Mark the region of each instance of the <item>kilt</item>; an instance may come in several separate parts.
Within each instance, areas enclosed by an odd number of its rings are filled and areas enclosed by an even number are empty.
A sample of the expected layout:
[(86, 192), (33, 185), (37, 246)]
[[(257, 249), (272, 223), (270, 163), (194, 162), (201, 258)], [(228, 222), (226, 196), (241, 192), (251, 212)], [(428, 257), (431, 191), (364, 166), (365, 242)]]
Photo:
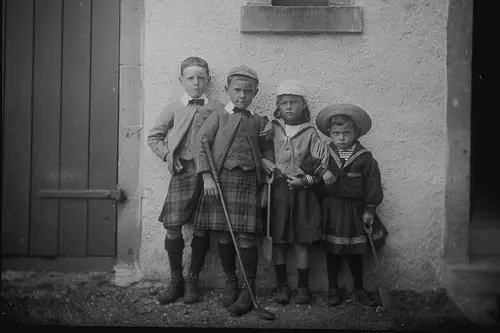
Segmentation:
[[(257, 188), (257, 176), (255, 170), (245, 171), (239, 168), (229, 170), (222, 168), (219, 177), (219, 182), (224, 199), (232, 225), (234, 233), (241, 233), (260, 234), (262, 230), (260, 199), (260, 192)], [(220, 198), (208, 196), (202, 194), (196, 214), (195, 221), (195, 228), (199, 230), (210, 231), (229, 231), (226, 219)]]
[(321, 222), (321, 208), (319, 200), (312, 187), (290, 191), (286, 177), (276, 178), (272, 185), (271, 210), (271, 218), (270, 233), (274, 243), (299, 243), (310, 244), (317, 241), (321, 241), (322, 237)]
[[(362, 216), (364, 209), (364, 205), (363, 200), (357, 199), (350, 199), (331, 197), (324, 197), (322, 205), (323, 225), (323, 236), (326, 243), (326, 251), (338, 254), (360, 254), (371, 253), (369, 240), (365, 234)], [(387, 230), (380, 220), (379, 216), (375, 213), (372, 228), (372, 236), (375, 248), (380, 250), (385, 244), (385, 240), (388, 234)]]
[(201, 176), (197, 174), (197, 172), (194, 160), (186, 161), (181, 159), (181, 162), (184, 168), (180, 173), (172, 175), (169, 186), (168, 192), (163, 205), (161, 213), (158, 219), (164, 226), (166, 228), (178, 227), (192, 221), (202, 190), (202, 181)]

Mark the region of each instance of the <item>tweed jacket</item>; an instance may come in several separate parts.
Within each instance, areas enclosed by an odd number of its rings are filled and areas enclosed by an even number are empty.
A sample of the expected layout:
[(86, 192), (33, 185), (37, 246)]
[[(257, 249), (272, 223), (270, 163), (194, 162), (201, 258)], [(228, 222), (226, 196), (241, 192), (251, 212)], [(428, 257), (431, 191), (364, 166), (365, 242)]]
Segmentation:
[(229, 114), (225, 109), (223, 105), (213, 110), (201, 127), (194, 146), (195, 159), (198, 173), (206, 172), (210, 172), (210, 165), (203, 144), (203, 140), (206, 139), (211, 147), (217, 172), (221, 171), (226, 155), (231, 144), (238, 125), (241, 120), (247, 131), (249, 141), (252, 147), (252, 151), (256, 169), (258, 186), (262, 185), (262, 174), (263, 170), (262, 165), (261, 158), (265, 158), (273, 162), (272, 139), (266, 140), (259, 136), (259, 132), (264, 130), (269, 121), (267, 117), (255, 114), (249, 117), (237, 113), (233, 114)]
[[(178, 158), (176, 149), (178, 148), (181, 141), (188, 131), (192, 122), (197, 109), (192, 106), (188, 106), (183, 105), (180, 99), (166, 105), (157, 119), (154, 125), (149, 132), (147, 140), (149, 146), (154, 153), (161, 159), (167, 162), (168, 169), (173, 175), (173, 162)], [(198, 107), (198, 111), (205, 120), (218, 106), (223, 108), (223, 104), (216, 100), (210, 100), (206, 105)]]

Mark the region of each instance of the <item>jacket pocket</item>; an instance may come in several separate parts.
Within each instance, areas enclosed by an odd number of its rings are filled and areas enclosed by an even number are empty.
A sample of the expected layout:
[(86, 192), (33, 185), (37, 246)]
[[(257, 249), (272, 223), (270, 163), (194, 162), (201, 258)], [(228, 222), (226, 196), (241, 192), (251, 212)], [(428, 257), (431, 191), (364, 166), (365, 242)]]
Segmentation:
[(363, 196), (363, 182), (362, 173), (349, 172), (340, 175), (340, 185), (341, 183), (340, 189), (342, 196), (346, 197), (355, 198)]

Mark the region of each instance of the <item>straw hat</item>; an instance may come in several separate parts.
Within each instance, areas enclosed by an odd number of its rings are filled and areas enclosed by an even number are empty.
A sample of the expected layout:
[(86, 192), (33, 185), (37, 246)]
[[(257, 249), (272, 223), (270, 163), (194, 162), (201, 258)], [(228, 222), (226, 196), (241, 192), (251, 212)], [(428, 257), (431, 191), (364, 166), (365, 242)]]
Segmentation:
[(364, 110), (357, 106), (350, 104), (333, 104), (321, 110), (318, 114), (316, 118), (316, 125), (319, 130), (325, 135), (330, 136), (331, 121), (334, 116), (343, 115), (349, 116), (356, 124), (359, 130), (358, 136), (360, 137), (368, 133), (371, 128), (372, 122), (370, 117)]

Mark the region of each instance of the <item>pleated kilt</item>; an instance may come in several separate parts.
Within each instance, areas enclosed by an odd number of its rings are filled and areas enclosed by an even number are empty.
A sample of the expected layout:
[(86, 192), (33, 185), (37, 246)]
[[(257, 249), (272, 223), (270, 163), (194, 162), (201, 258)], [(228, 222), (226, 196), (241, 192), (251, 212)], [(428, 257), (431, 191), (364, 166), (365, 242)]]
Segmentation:
[(185, 225), (193, 220), (195, 211), (202, 192), (203, 185), (201, 176), (197, 174), (196, 168), (194, 160), (189, 161), (181, 160), (183, 165), (183, 169), (180, 173), (172, 175), (170, 182), (168, 191), (158, 220), (163, 224), (165, 228), (170, 228)]
[[(262, 226), (260, 200), (260, 194), (257, 187), (257, 176), (255, 170), (245, 171), (239, 168), (229, 170), (222, 168), (219, 177), (219, 182), (234, 232), (239, 233), (260, 234), (262, 231)], [(229, 231), (226, 219), (220, 198), (203, 195), (202, 193), (195, 219), (195, 228), (199, 230), (212, 231)]]
[(299, 243), (310, 244), (317, 241), (321, 241), (322, 237), (321, 220), (321, 209), (320, 202), (313, 188), (299, 189), (292, 191), (289, 189), (286, 177), (275, 178), (275, 180), (272, 185), (271, 213), (270, 233), (274, 243)]
[[(363, 201), (358, 199), (350, 199), (331, 197), (324, 197), (322, 202), (323, 228), (323, 237), (326, 242), (326, 251), (338, 254), (363, 254), (371, 252), (369, 240), (365, 234), (362, 217), (364, 209)], [(374, 243), (375, 249), (381, 249), (385, 244), (385, 240), (388, 234), (387, 230), (376, 213), (375, 213), (372, 229), (373, 229), (372, 236)]]

